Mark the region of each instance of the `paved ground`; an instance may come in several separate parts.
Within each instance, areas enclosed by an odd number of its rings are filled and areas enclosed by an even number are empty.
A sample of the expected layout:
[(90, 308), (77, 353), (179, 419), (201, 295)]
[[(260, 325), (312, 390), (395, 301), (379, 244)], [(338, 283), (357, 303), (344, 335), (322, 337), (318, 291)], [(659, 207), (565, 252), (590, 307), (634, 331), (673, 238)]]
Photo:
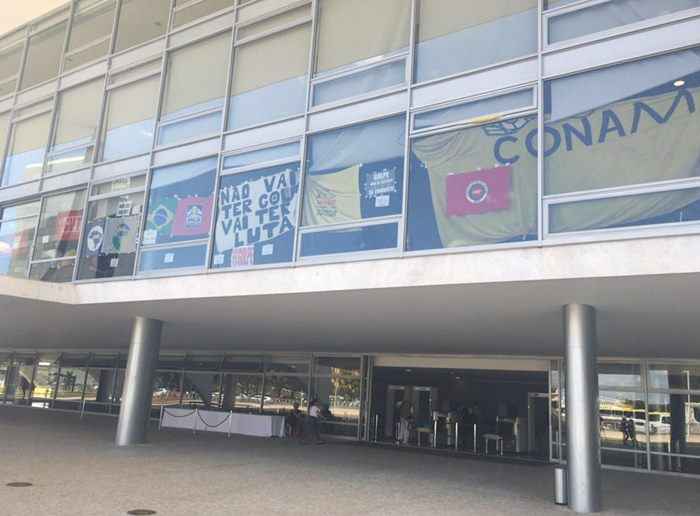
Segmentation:
[[(287, 441), (213, 435), (192, 436), (189, 432), (175, 431), (151, 432), (151, 444), (129, 449), (116, 449), (112, 444), (115, 419), (92, 416), (80, 422), (76, 415), (0, 407), (0, 516), (43, 515), (121, 515), (134, 508), (155, 509), (159, 515), (388, 515), (564, 515), (573, 513), (551, 504), (552, 472), (549, 466), (512, 465), (479, 460), (453, 458), (343, 444), (304, 446)], [(610, 471), (604, 473), (605, 493), (606, 515), (688, 516), (700, 514), (699, 480)], [(10, 488), (4, 484), (15, 481), (33, 482), (34, 487)]]

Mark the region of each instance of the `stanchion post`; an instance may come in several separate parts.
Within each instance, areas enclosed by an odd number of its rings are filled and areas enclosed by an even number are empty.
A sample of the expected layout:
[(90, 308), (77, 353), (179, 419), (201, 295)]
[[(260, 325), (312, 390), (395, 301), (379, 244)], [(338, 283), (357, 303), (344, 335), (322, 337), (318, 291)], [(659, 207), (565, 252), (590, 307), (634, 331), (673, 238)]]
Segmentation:
[(80, 419), (82, 420), (84, 415), (85, 407), (85, 400), (82, 400), (81, 404)]
[(378, 440), (379, 417), (379, 414), (375, 414), (374, 442), (376, 443)]
[(455, 425), (455, 451), (459, 451), (459, 422), (456, 422)]
[(232, 409), (229, 414), (229, 424), (227, 438), (229, 438), (230, 440), (232, 429), (233, 413)]
[(475, 423), (473, 426), (473, 451), (476, 455), (477, 451), (477, 426)]
[(433, 448), (437, 448), (437, 435), (438, 423), (438, 419), (436, 418), (434, 419), (433, 438)]
[(197, 427), (198, 412), (198, 408), (195, 408), (194, 413), (193, 430), (193, 434), (196, 435)]
[(164, 413), (164, 405), (161, 405), (160, 410), (159, 425), (158, 430), (160, 431), (162, 428), (163, 419)]

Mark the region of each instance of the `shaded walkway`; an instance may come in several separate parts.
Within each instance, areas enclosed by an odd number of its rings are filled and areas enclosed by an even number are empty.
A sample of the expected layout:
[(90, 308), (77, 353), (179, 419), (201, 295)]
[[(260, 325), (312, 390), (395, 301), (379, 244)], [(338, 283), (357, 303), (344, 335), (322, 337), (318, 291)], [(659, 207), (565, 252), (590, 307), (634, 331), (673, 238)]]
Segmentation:
[[(129, 449), (116, 449), (112, 443), (116, 419), (90, 415), (80, 422), (76, 415), (0, 407), (0, 501), (2, 514), (63, 515), (120, 515), (133, 508), (157, 509), (159, 515), (271, 515), (425, 515), (559, 515), (572, 513), (551, 503), (551, 467), (518, 465), (408, 453), (356, 445), (303, 446), (287, 441), (213, 435), (197, 435), (180, 431), (151, 432), (151, 444)], [(688, 516), (700, 514), (699, 480), (605, 471), (604, 504), (608, 515)], [(21, 489), (4, 487), (7, 482), (29, 481), (35, 486)]]

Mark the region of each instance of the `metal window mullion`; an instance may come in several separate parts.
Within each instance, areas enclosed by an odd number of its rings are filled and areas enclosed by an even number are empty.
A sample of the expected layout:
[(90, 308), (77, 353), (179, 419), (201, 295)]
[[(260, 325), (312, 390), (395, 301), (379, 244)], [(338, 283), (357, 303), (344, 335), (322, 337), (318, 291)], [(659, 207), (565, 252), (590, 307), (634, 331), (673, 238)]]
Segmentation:
[[(77, 279), (84, 236), (86, 232), (87, 218), (86, 216), (89, 204), (89, 183), (84, 191), (85, 198), (83, 204), (83, 208), (81, 216), (82, 220), (81, 221), (80, 232), (77, 245), (76, 252), (74, 257), (75, 261), (73, 268), (72, 282), (76, 281)], [(94, 169), (94, 164), (92, 168)]]
[(46, 196), (41, 196), (40, 199), (39, 213), (37, 216), (37, 223), (35, 227), (34, 235), (33, 235), (31, 251), (28, 258), (27, 263), (27, 267), (26, 276), (28, 279), (31, 270), (31, 266), (34, 260), (36, 252), (36, 245), (39, 232), (43, 218), (44, 214), (44, 210), (46, 201)]
[(144, 197), (143, 208), (140, 220), (139, 233), (136, 244), (136, 252), (134, 260), (134, 265), (131, 276), (132, 278), (137, 275), (140, 267), (143, 235), (146, 226), (150, 200), (151, 186), (153, 173), (155, 149), (159, 135), (159, 123), (164, 101), (164, 91), (167, 78), (167, 65), (169, 54), (168, 45), (171, 37), (169, 33), (172, 23), (174, 15), (173, 10), (175, 0), (170, 0), (170, 7), (168, 17), (167, 28), (164, 39), (165, 45), (161, 60), (160, 80), (156, 105), (156, 110), (154, 114), (154, 132), (149, 157), (148, 168), (146, 172), (146, 179), (144, 187)]
[(543, 77), (544, 73), (543, 38), (544, 37), (543, 20), (544, 0), (538, 0), (538, 41), (537, 68), (538, 66), (536, 91), (537, 99), (537, 189), (537, 237), (538, 241), (542, 241), (545, 235), (543, 198), (544, 194), (544, 126), (545, 122), (544, 115), (544, 81)]
[[(306, 98), (304, 114), (304, 129), (300, 140), (299, 159), (299, 186), (295, 234), (292, 253), (292, 263), (299, 260), (301, 244), (305, 193), (305, 181), (308, 168), (308, 150), (309, 128), (310, 110), (313, 103), (312, 95), (313, 91), (312, 81), (316, 66), (316, 59), (319, 31), (320, 0), (312, 0), (311, 7), (311, 35), (309, 43), (306, 84)], [(309, 401), (311, 398), (311, 378), (314, 373), (310, 371), (309, 384)], [(311, 369), (314, 364), (314, 359), (312, 354), (310, 365)]]
[(648, 360), (641, 360), (640, 371), (642, 375), (642, 386), (644, 394), (645, 406), (645, 419), (646, 441), (647, 470), (651, 472), (651, 440), (649, 414), (649, 399), (648, 376)]
[(51, 119), (48, 137), (43, 159), (41, 172), (39, 180), (40, 182), (40, 191), (44, 191), (44, 180), (48, 173), (48, 166), (49, 156), (55, 144), (55, 141), (60, 115), (59, 103), (61, 99), (60, 85), (61, 81), (57, 79), (56, 89), (53, 94), (51, 115)]
[(223, 156), (224, 144), (225, 140), (224, 135), (228, 124), (231, 92), (235, 62), (235, 42), (237, 31), (237, 11), (233, 17), (233, 25), (230, 33), (229, 56), (227, 66), (227, 70), (226, 83), (224, 91), (224, 102), (222, 108), (219, 135), (219, 151), (217, 155), (217, 160), (211, 204), (211, 213), (204, 267), (205, 271), (209, 270), (212, 264), (215, 242), (215, 228), (218, 221), (219, 191), (221, 182), (222, 170), (224, 160)]
[(20, 63), (18, 74), (18, 78), (17, 83), (15, 89), (13, 101), (13, 108), (16, 104), (17, 95), (20, 90), (23, 79), (27, 61), (30, 41), (30, 35), (29, 24), (25, 29), (25, 33), (23, 41), (24, 46)]
[(397, 239), (397, 246), (402, 255), (406, 251), (408, 235), (408, 208), (409, 182), (411, 170), (411, 124), (412, 88), (414, 76), (415, 54), (415, 47), (417, 42), (418, 24), (418, 0), (411, 0), (409, 43), (408, 41), (409, 51), (406, 63), (405, 77), (407, 90), (406, 95), (406, 108), (404, 124), (404, 156), (402, 190), (402, 204)]
[(65, 59), (68, 53), (69, 45), (72, 32), (74, 19), (76, 15), (77, 7), (78, 2), (72, 0), (66, 22), (66, 33), (64, 39), (63, 47), (59, 61), (58, 78), (57, 83), (61, 84), (61, 79), (65, 70)]
[[(93, 149), (91, 164), (89, 188), (91, 188), (96, 165), (100, 160), (102, 153), (102, 145), (105, 134), (106, 126), (106, 120), (107, 106), (110, 93), (107, 89), (107, 86), (109, 82), (109, 74), (105, 73), (103, 81), (104, 81), (103, 94), (101, 100), (101, 104), (98, 110), (97, 124), (96, 131), (93, 137)], [(90, 197), (90, 189), (89, 189), (86, 196)]]

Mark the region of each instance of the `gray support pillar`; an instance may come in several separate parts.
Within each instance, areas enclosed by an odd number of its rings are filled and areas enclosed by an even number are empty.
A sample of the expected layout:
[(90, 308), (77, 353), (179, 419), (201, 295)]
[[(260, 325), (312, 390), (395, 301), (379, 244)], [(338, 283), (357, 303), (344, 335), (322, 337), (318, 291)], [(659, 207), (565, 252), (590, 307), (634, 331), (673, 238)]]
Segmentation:
[(564, 307), (564, 323), (566, 346), (566, 415), (568, 435), (569, 501), (570, 506), (576, 513), (588, 513), (599, 512), (601, 508), (601, 478), (599, 433), (597, 355), (595, 310), (592, 306), (577, 304), (569, 304)]
[(116, 446), (127, 446), (145, 442), (150, 415), (154, 374), (158, 363), (159, 351), (163, 322), (141, 317), (136, 317), (133, 324), (131, 339), (116, 436)]
[(223, 386), (223, 393), (222, 408), (225, 410), (230, 410), (233, 408), (235, 399), (235, 387), (234, 376), (230, 374), (226, 374), (224, 377)]

